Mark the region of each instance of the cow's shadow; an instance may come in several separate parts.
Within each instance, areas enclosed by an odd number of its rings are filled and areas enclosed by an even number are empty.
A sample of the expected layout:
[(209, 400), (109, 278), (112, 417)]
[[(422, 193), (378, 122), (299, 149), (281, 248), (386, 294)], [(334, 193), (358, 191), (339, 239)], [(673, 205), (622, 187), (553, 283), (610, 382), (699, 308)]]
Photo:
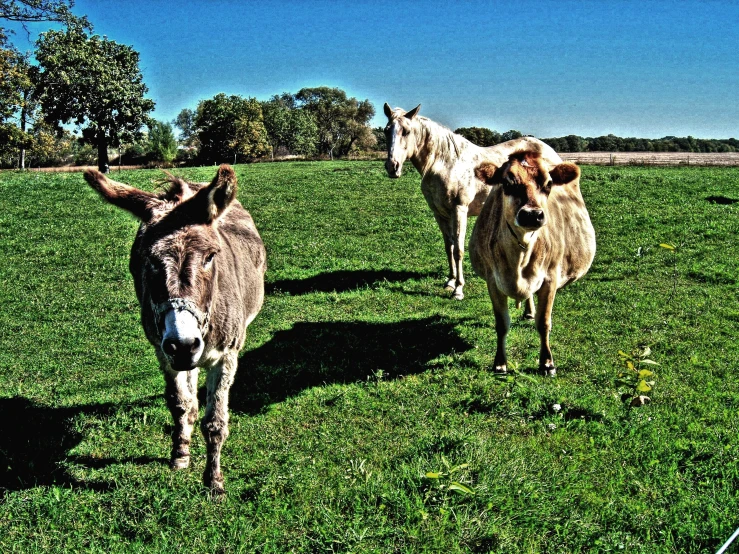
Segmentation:
[[(10, 491), (22, 490), (39, 486), (63, 486), (101, 491), (108, 490), (113, 487), (112, 483), (96, 481), (80, 481), (68, 473), (66, 462), (78, 462), (88, 466), (103, 467), (122, 460), (99, 460), (91, 464), (87, 458), (71, 456), (67, 453), (82, 441), (83, 435), (74, 428), (74, 421), (81, 415), (93, 417), (107, 417), (121, 407), (112, 403), (92, 404), (69, 407), (49, 407), (20, 396), (9, 398), (0, 398), (0, 498)], [(138, 463), (146, 463), (159, 460), (142, 460)], [(145, 404), (153, 399), (146, 399)]]
[(461, 353), (473, 347), (455, 332), (456, 322), (436, 316), (426, 318), (389, 323), (357, 322), (302, 322), (294, 324), (289, 330), (279, 331), (265, 344), (243, 354), (239, 362), (239, 369), (230, 396), (230, 409), (249, 414), (259, 413), (266, 405), (281, 401), (308, 388), (334, 383), (347, 383), (368, 380), (382, 371), (383, 378), (391, 379), (404, 375), (419, 373), (427, 369), (429, 362), (442, 354)]
[(342, 270), (338, 271), (328, 272), (319, 274), (313, 277), (302, 279), (287, 279), (265, 283), (266, 294), (284, 293), (292, 295), (300, 295), (318, 292), (334, 292), (341, 293), (372, 286), (377, 283), (386, 282), (400, 282), (424, 278), (427, 274), (416, 272), (388, 270)]

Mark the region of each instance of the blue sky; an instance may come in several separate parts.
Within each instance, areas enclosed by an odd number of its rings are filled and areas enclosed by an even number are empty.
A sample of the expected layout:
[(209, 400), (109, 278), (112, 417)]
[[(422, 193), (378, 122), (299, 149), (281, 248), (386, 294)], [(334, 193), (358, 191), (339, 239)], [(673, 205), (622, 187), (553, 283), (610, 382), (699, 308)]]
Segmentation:
[[(655, 138), (669, 135), (714, 138), (739, 137), (739, 1), (650, 0), (552, 1), (353, 1), (247, 1), (76, 0), (75, 13), (88, 15), (97, 33), (133, 47), (141, 53), (141, 67), (150, 97), (156, 101), (155, 118), (171, 121), (183, 108), (195, 108), (198, 101), (222, 92), (265, 99), (275, 94), (321, 85), (335, 86), (360, 99), (369, 99), (376, 107), (375, 125), (384, 125), (383, 102), (409, 109), (421, 102), (421, 113), (449, 127), (482, 126), (501, 131), (512, 129), (542, 137), (576, 134), (586, 136), (609, 134)], [(20, 49), (31, 49), (22, 30), (14, 39)], [(32, 36), (45, 28), (33, 25)]]

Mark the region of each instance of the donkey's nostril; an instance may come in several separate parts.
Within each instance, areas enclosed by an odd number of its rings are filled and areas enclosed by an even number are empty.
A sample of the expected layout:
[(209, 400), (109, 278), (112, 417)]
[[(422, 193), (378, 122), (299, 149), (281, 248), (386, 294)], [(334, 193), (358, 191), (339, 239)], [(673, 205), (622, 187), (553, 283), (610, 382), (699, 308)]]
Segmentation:
[(170, 356), (174, 356), (177, 351), (177, 340), (170, 338), (166, 338), (163, 342), (162, 348), (165, 353)]
[(199, 338), (195, 337), (192, 342), (190, 346), (190, 353), (194, 353), (199, 349), (201, 344), (201, 340)]

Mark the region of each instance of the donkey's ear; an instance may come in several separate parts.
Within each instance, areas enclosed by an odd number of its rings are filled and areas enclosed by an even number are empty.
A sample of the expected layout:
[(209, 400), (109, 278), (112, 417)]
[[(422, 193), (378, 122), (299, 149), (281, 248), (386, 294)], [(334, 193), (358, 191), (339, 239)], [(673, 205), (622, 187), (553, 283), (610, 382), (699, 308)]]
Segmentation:
[(87, 170), (84, 174), (85, 179), (91, 187), (97, 191), (106, 201), (129, 212), (142, 221), (148, 221), (151, 217), (152, 211), (161, 201), (155, 194), (137, 189), (133, 187), (108, 179), (105, 175), (98, 171), (94, 170)]
[(392, 109), (387, 102), (384, 105), (384, 112), (386, 116), (389, 119), (391, 119), (393, 114), (393, 110)]
[(417, 115), (420, 110), (421, 105), (420, 103), (417, 107), (408, 112), (406, 112), (405, 117), (410, 120), (414, 119)]
[(563, 162), (554, 167), (549, 173), (552, 180), (552, 184), (557, 185), (561, 185), (569, 183), (579, 178), (581, 174), (580, 168), (576, 164), (569, 162)]
[(207, 208), (206, 221), (209, 223), (217, 219), (226, 209), (236, 197), (237, 187), (237, 180), (234, 170), (227, 164), (222, 164), (219, 168), (216, 175), (210, 185), (205, 189), (207, 192)]

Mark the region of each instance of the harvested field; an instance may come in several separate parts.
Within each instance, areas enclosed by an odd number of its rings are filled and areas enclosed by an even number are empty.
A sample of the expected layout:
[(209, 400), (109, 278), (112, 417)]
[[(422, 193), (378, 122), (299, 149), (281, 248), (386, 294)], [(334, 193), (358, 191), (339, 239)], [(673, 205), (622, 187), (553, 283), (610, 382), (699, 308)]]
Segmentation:
[(634, 165), (667, 166), (692, 165), (697, 166), (739, 166), (739, 152), (723, 153), (662, 152), (581, 152), (577, 153), (559, 153), (564, 160), (589, 165)]

